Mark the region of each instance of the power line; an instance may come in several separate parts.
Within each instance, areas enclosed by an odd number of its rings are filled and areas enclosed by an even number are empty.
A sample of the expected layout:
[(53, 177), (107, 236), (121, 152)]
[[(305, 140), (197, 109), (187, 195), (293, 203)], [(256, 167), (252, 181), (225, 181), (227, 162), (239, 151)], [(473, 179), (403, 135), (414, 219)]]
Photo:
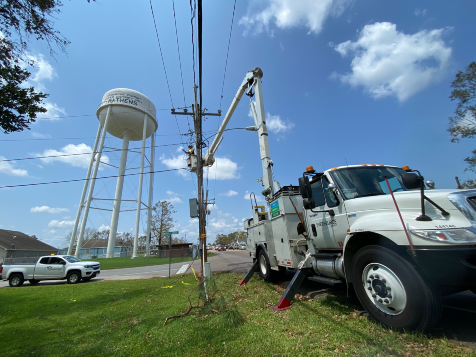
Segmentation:
[(221, 108), (223, 96), (224, 87), (226, 74), (227, 66), (228, 59), (230, 46), (232, 33), (233, 26), (234, 20), (235, 11), (236, 7), (236, 0), (235, 0), (234, 5), (232, 18), (230, 31), (229, 38), (228, 47), (227, 51), (225, 67), (223, 80), (221, 94), (220, 105), (219, 109), (221, 110)]
[(195, 55), (194, 36), (194, 32), (193, 19), (195, 18), (196, 2), (194, 2), (194, 8), (192, 5), (192, 0), (190, 0), (191, 16), (191, 24), (192, 44), (192, 48), (193, 66), (194, 84), (196, 84), (196, 79), (195, 66), (196, 68), (195, 61)]
[(167, 84), (168, 89), (171, 102), (173, 108), (173, 102), (169, 84), (168, 78), (167, 74), (164, 60), (162, 51), (159, 37), (157, 28), (156, 23), (155, 17), (151, 0), (149, 0), (150, 2), (150, 6), (155, 28), (156, 35), (158, 42), (159, 47), (164, 70)]
[[(87, 179), (78, 179), (59, 181), (45, 182), (41, 183), (23, 184), (18, 185), (0, 186), (0, 189), (7, 188), (14, 188), (18, 187), (35, 186), (40, 185), (55, 184), (64, 183), (77, 182), (91, 180), (95, 180), (112, 178), (116, 178), (122, 176), (126, 176), (139, 175), (142, 173), (130, 173), (132, 174), (117, 175), (113, 176), (99, 177)], [(189, 168), (176, 168), (178, 169), (158, 170), (159, 171), (144, 172), (141, 174), (159, 173), (166, 172), (183, 170), (187, 170)]]
[[(0, 162), (19, 161), (25, 160), (40, 159), (59, 157), (65, 157), (83, 155), (89, 155), (95, 153), (99, 153), (99, 151), (95, 152), (89, 152), (70, 154), (62, 154), (58, 155), (42, 156), (32, 157), (13, 159), (8, 159), (0, 160)], [(184, 145), (181, 143), (177, 143), (179, 144), (173, 144), (155, 145), (154, 148), (156, 147), (160, 147), (173, 146)], [(100, 153), (111, 153), (119, 151), (122, 151), (122, 149), (114, 149), (112, 150), (104, 150)], [(129, 148), (125, 150), (127, 151), (136, 150), (139, 148)], [(150, 146), (146, 146), (145, 148), (151, 148)]]
[(182, 87), (183, 92), (184, 106), (186, 106), (186, 100), (184, 88), (183, 79), (182, 68), (181, 64), (180, 49), (179, 44), (177, 27), (176, 16), (175, 8), (174, 4), (174, 0), (172, 0), (173, 11), (174, 17), (175, 28), (176, 36), (176, 40), (178, 52), (179, 64), (181, 77)]

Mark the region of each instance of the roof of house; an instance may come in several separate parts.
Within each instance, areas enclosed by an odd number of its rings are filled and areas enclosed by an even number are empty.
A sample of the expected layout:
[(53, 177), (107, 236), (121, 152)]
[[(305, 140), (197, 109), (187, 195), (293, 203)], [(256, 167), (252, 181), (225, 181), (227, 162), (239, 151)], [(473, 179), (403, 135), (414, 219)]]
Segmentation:
[(41, 241), (34, 236), (30, 236), (21, 232), (17, 231), (13, 231), (0, 229), (0, 247), (9, 250), (13, 249), (18, 250), (51, 251), (57, 251), (58, 249)]

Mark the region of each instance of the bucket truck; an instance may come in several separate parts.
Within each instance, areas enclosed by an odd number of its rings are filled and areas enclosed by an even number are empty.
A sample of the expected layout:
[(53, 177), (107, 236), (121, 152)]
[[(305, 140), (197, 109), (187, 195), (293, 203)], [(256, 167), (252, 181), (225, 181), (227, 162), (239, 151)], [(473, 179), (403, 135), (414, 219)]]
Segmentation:
[(425, 181), (420, 173), (407, 167), (377, 164), (348, 165), (317, 172), (310, 165), (298, 178), (298, 184), (281, 187), (273, 178), (261, 84), (263, 73), (258, 67), (246, 75), (204, 160), (204, 165), (213, 165), (215, 152), (222, 141), (223, 132), (244, 93), (255, 97), (256, 105), (250, 103), (255, 125), (246, 129), (258, 132), (263, 175), (261, 179), (266, 205), (252, 205), (253, 216), (243, 222), (247, 233), (247, 249), (255, 263), (242, 281), (244, 285), (256, 271), (266, 281), (279, 280), (289, 268), (296, 273), (275, 308), (278, 311), (288, 308), (300, 284), (306, 279), (323, 284), (345, 284), (352, 286), (362, 305), (375, 320), (392, 328), (424, 331), (432, 327), (439, 319), (442, 308), (441, 296), (468, 290), (476, 293), (476, 190), (434, 189), (435, 185), (432, 181)]

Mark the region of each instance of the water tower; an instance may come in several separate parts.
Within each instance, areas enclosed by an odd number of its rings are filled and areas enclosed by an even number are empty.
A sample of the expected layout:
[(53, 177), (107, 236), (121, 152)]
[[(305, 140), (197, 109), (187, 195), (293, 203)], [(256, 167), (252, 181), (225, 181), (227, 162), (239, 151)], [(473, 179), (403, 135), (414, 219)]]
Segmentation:
[[(146, 144), (146, 139), (151, 137), (149, 168), (149, 196), (147, 208), (148, 212), (147, 229), (147, 237), (150, 237), (150, 221), (152, 204), (154, 160), (155, 145), (154, 134), (158, 127), (156, 119), (156, 109), (154, 105), (146, 96), (139, 92), (130, 89), (118, 88), (106, 92), (97, 111), (97, 116), (100, 122), (94, 146), (81, 197), (68, 251), (69, 256), (72, 252), (75, 239), (79, 227), (79, 235), (77, 241), (77, 247), (75, 255), (79, 258), (80, 250), (88, 217), (101, 156), (103, 150), (106, 133), (122, 140), (122, 144), (115, 195), (112, 213), (106, 258), (114, 258), (114, 252), (119, 215), (121, 208), (123, 186), (130, 141), (142, 141), (140, 161), (140, 172), (138, 176), (139, 183), (138, 188), (134, 243), (132, 258), (137, 258), (138, 239), (141, 208), (143, 204), (141, 200), (144, 171), (144, 164)], [(149, 255), (149, 239), (146, 239), (146, 254)], [(81, 214), (84, 207), (84, 214), (81, 221)]]

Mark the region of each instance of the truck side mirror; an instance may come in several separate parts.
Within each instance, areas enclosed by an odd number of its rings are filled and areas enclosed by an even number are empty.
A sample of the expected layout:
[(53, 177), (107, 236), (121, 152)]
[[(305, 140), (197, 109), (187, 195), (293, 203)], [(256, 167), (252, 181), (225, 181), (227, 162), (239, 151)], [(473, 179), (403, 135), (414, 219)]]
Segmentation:
[(312, 192), (310, 186), (309, 179), (307, 176), (303, 176), (298, 179), (300, 193), (304, 200), (305, 199), (311, 197), (312, 197)]
[(403, 174), (402, 175), (402, 179), (403, 183), (407, 189), (416, 189), (420, 188), (421, 182), (420, 176), (417, 175), (413, 173), (405, 173)]
[(328, 188), (329, 191), (333, 193), (335, 193), (337, 190), (337, 188), (335, 184), (333, 183), (329, 183)]
[(62, 265), (66, 265), (66, 263), (63, 259), (62, 261), (60, 261), (61, 266)]
[(316, 207), (315, 204), (314, 200), (311, 196), (311, 198), (304, 198), (303, 201), (303, 205), (305, 209), (312, 209)]

